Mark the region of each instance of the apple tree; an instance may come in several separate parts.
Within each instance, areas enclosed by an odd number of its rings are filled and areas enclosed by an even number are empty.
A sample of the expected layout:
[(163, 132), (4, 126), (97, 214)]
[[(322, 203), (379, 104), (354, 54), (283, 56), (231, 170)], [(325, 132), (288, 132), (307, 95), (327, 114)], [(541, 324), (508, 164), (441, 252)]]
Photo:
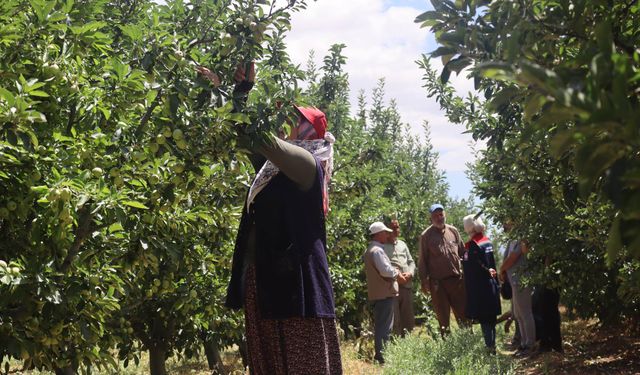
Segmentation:
[[(143, 1), (7, 0), (0, 4), (0, 167), (0, 357), (24, 359), (25, 368), (51, 369), (63, 374), (116, 364), (117, 360), (137, 360), (139, 350), (149, 350), (152, 374), (165, 374), (164, 360), (175, 352), (191, 355), (205, 342), (223, 345), (240, 340), (241, 330), (238, 316), (223, 310), (222, 303), (233, 236), (248, 179), (247, 161), (242, 151), (248, 141), (260, 141), (289, 114), (276, 108), (274, 102), (290, 103), (298, 93), (294, 83), (298, 74), (282, 52), (290, 12), (304, 8), (304, 2), (250, 1), (170, 1), (165, 4)], [(234, 76), (239, 66), (246, 70), (252, 61), (262, 64), (261, 86), (249, 101), (236, 90)], [(220, 79), (212, 83), (195, 73), (195, 66), (208, 66)]]

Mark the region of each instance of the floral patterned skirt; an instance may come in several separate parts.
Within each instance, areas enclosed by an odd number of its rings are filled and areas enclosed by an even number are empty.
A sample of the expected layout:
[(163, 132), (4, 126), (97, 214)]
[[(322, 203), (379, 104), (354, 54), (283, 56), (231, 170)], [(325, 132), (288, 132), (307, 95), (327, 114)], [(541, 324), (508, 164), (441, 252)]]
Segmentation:
[(335, 320), (328, 318), (308, 318), (262, 319), (258, 308), (255, 273), (255, 268), (251, 267), (246, 271), (245, 314), (245, 322), (250, 371), (252, 375), (269, 375), (324, 374), (329, 375), (342, 374), (341, 356)]

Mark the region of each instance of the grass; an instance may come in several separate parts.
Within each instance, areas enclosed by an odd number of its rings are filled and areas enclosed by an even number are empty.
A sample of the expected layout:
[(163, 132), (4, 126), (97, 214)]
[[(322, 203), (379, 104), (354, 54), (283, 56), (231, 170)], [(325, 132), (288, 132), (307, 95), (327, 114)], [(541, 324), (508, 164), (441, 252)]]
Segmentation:
[[(513, 374), (513, 368), (502, 354), (491, 358), (486, 353), (478, 328), (474, 334), (467, 330), (457, 329), (445, 340), (433, 339), (423, 327), (415, 330), (413, 334), (408, 335), (403, 339), (394, 340), (387, 349), (385, 356), (387, 363), (384, 367), (373, 362), (373, 337), (366, 336), (356, 341), (347, 341), (342, 343), (341, 350), (344, 375), (429, 374)], [(191, 375), (211, 374), (205, 358), (202, 354), (200, 357), (187, 360), (172, 357), (167, 362), (167, 370), (168, 374)], [(125, 368), (122, 364), (116, 369), (93, 369), (92, 375), (134, 375), (149, 374), (148, 354), (143, 352), (138, 365), (132, 362)], [(226, 374), (245, 375), (237, 350), (230, 349), (222, 353)], [(36, 370), (21, 372), (21, 362), (13, 361), (10, 364), (12, 374), (38, 375), (54, 375), (47, 371), (40, 372)]]
[[(169, 358), (166, 363), (167, 374), (202, 375), (210, 375), (212, 371), (208, 369), (206, 358), (202, 355), (201, 357), (190, 359), (179, 359), (176, 357)], [(94, 368), (91, 374), (96, 375), (134, 375), (149, 374), (148, 353), (142, 352), (138, 366), (132, 361), (125, 367), (120, 363), (117, 369), (110, 368), (102, 369)], [(33, 370), (21, 371), (22, 363), (18, 361), (10, 361), (10, 374), (38, 375), (54, 375), (54, 372)], [(225, 356), (224, 360), (225, 364), (229, 363), (229, 374), (238, 375), (244, 374), (240, 365), (238, 371), (232, 368), (237, 366), (232, 352), (229, 356)], [(4, 362), (1, 367), (4, 369)]]
[[(472, 374), (476, 375), (489, 374), (503, 374), (508, 375), (516, 373), (517, 363), (511, 356), (500, 351), (495, 355), (490, 355), (485, 347), (479, 327), (475, 326), (473, 332), (468, 329), (456, 329), (444, 340), (426, 334), (424, 330), (417, 330), (401, 339), (394, 340), (387, 348), (385, 352), (386, 364), (383, 371), (383, 375), (434, 374), (447, 374), (453, 375)], [(497, 343), (505, 342), (507, 337), (499, 328)]]
[[(373, 336), (368, 332), (355, 341), (343, 341), (341, 348), (344, 375), (358, 375), (465, 374), (516, 374), (531, 375), (562, 374), (619, 374), (640, 373), (640, 332), (621, 329), (603, 329), (598, 327), (595, 321), (563, 320), (563, 331), (566, 354), (548, 353), (530, 358), (515, 360), (504, 348), (503, 344), (511, 338), (510, 334), (505, 334), (502, 325), (497, 326), (498, 355), (489, 356), (485, 349), (479, 327), (475, 325), (473, 331), (453, 328), (453, 333), (444, 340), (439, 339), (431, 328), (434, 324), (419, 327), (411, 334), (391, 342), (385, 353), (386, 365), (381, 367), (373, 362)], [(173, 357), (167, 361), (167, 373), (174, 375), (199, 375), (210, 374), (205, 357), (201, 356), (190, 360), (184, 360)], [(122, 365), (117, 369), (93, 369), (92, 375), (136, 375), (149, 374), (148, 355), (142, 352), (139, 365), (132, 363), (125, 369)], [(222, 353), (226, 374), (245, 375), (237, 348), (229, 348)], [(11, 361), (10, 374), (43, 375), (52, 375), (52, 372), (27, 371), (21, 373), (21, 362)], [(4, 362), (0, 367), (4, 371)]]

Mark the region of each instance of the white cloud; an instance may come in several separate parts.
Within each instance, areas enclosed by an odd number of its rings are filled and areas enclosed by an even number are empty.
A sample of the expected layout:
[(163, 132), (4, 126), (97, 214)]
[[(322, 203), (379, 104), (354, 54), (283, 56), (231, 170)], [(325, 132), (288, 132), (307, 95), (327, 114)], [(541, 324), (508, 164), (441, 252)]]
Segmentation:
[[(335, 43), (344, 43), (348, 47), (343, 51), (348, 59), (345, 68), (350, 77), (352, 105), (355, 109), (359, 90), (364, 89), (368, 96), (380, 78), (385, 77), (387, 98), (395, 98), (404, 122), (408, 122), (417, 134), (422, 134), (422, 120), (428, 120), (431, 125), (431, 137), (436, 150), (440, 152), (439, 167), (447, 171), (458, 172), (466, 170), (465, 163), (473, 160), (473, 155), (469, 148), (470, 136), (462, 133), (465, 129), (461, 126), (449, 124), (435, 100), (426, 98), (426, 92), (422, 87), (422, 73), (415, 62), (422, 53), (430, 52), (433, 48), (428, 41), (430, 32), (426, 29), (420, 29), (413, 19), (424, 10), (411, 6), (391, 6), (383, 0), (321, 0), (316, 2), (308, 2), (308, 8), (292, 16), (292, 29), (287, 38), (288, 50), (294, 62), (305, 66), (310, 49), (316, 53), (316, 63), (319, 67), (329, 47)], [(453, 74), (451, 80), (458, 92), (464, 94), (473, 88), (473, 83), (468, 81), (463, 74), (457, 77)], [(458, 196), (466, 196), (471, 185), (458, 187), (452, 185), (452, 189)], [(434, 59), (435, 67), (441, 68), (440, 60)]]

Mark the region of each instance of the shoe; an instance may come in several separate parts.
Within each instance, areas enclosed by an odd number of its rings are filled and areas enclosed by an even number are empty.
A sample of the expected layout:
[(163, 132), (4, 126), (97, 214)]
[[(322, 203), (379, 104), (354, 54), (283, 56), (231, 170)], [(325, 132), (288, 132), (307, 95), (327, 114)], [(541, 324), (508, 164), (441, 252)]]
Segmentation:
[(537, 351), (539, 353), (544, 353), (551, 352), (552, 350), (552, 348), (545, 345), (540, 345)]
[(518, 341), (512, 341), (505, 345), (505, 347), (510, 350), (515, 350), (519, 348), (520, 348), (520, 342)]
[(383, 355), (375, 355), (374, 358), (374, 362), (375, 360), (378, 364), (383, 365), (384, 365), (385, 362), (382, 356)]
[(518, 358), (522, 358), (531, 356), (534, 352), (535, 351), (531, 349), (533, 348), (525, 347), (519, 347), (513, 355)]

